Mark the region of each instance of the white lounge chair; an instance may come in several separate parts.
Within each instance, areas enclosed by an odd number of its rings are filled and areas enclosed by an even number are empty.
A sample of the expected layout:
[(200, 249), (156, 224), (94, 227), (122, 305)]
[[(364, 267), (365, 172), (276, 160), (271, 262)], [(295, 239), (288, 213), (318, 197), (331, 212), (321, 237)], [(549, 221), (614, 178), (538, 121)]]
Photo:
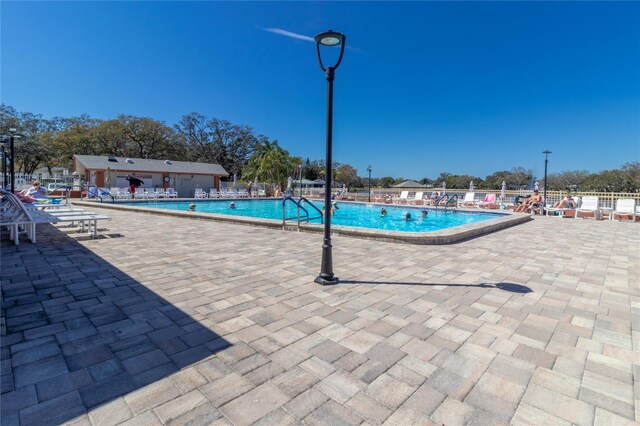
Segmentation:
[(178, 198), (178, 193), (173, 189), (175, 188), (167, 188), (165, 192), (165, 196), (168, 198)]
[(595, 219), (599, 219), (601, 216), (601, 211), (599, 207), (599, 198), (596, 196), (583, 196), (582, 203), (580, 207), (575, 209), (575, 217), (576, 219), (581, 217), (580, 213), (593, 213)]
[(258, 197), (266, 197), (266, 190), (262, 189), (258, 189)]
[(207, 193), (204, 192), (202, 188), (195, 188), (194, 194), (194, 198), (207, 198)]
[(116, 194), (115, 197), (117, 199), (130, 199), (131, 197), (131, 195), (128, 189), (124, 188), (117, 188), (115, 194)]
[(477, 208), (491, 208), (491, 209), (499, 207), (497, 203), (497, 195), (493, 193), (487, 193), (483, 201), (476, 203)]
[(575, 215), (575, 211), (578, 206), (580, 206), (580, 197), (573, 197), (573, 199), (576, 205), (576, 207), (570, 208), (564, 208), (556, 207), (558, 208), (550, 207), (545, 207), (544, 210), (545, 211), (547, 216), (552, 216), (550, 215), (556, 216), (556, 212), (557, 213), (559, 213), (556, 217), (569, 217), (571, 216), (566, 216), (565, 213), (570, 212), (574, 212), (574, 216)]
[(464, 197), (464, 199), (460, 201), (459, 199), (458, 203), (458, 207), (464, 206), (465, 207), (474, 207), (476, 203), (475, 203), (474, 199), (475, 195), (475, 192), (467, 192)]
[(140, 187), (136, 187), (138, 188), (135, 188), (134, 198), (137, 199), (143, 199), (147, 198), (147, 194), (144, 188)]
[(424, 192), (422, 191), (417, 191), (415, 194), (414, 198), (408, 200), (408, 203), (412, 205), (417, 205), (419, 201), (421, 203), (419, 204), (424, 204), (424, 202), (423, 198)]
[(621, 217), (617, 220), (622, 220), (621, 216), (631, 216), (631, 221), (634, 222), (637, 214), (636, 209), (635, 203), (635, 199), (617, 199), (615, 209), (611, 213), (611, 219), (614, 220), (616, 215)]
[(209, 198), (210, 198), (214, 199), (219, 197), (219, 193), (218, 192), (215, 188), (211, 188), (209, 192)]
[(155, 198), (164, 198), (166, 194), (164, 188), (156, 188), (155, 193)]
[(408, 203), (408, 197), (409, 191), (401, 191), (401, 193), (399, 197), (394, 197), (392, 198), (392, 202), (395, 204), (400, 204), (404, 201), (406, 203)]

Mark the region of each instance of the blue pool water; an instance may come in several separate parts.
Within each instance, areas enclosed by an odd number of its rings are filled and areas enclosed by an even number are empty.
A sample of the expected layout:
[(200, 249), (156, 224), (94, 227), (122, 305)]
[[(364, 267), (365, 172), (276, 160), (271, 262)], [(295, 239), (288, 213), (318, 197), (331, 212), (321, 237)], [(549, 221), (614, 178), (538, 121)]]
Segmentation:
[[(338, 203), (338, 207), (331, 221), (332, 225), (348, 226), (404, 232), (429, 232), (504, 216), (500, 213), (478, 212), (445, 212), (441, 209), (436, 210), (427, 208), (428, 214), (426, 218), (421, 218), (421, 206), (406, 206), (384, 205), (388, 212), (386, 217), (381, 217), (380, 210), (382, 206), (378, 205), (355, 203)], [(163, 201), (154, 201), (130, 203), (122, 203), (148, 208), (153, 208), (182, 211), (187, 211), (190, 204), (196, 204), (196, 213), (211, 213), (269, 219), (282, 220), (282, 199), (272, 199), (270, 200), (235, 200), (236, 209), (229, 208), (230, 200)], [(288, 218), (297, 218), (297, 209), (293, 203), (286, 202), (286, 214)], [(311, 217), (319, 217), (318, 212), (306, 205)], [(314, 200), (313, 202), (321, 211), (324, 201)], [(411, 221), (404, 220), (407, 212), (411, 213)], [(310, 223), (321, 223), (320, 219), (314, 219)]]

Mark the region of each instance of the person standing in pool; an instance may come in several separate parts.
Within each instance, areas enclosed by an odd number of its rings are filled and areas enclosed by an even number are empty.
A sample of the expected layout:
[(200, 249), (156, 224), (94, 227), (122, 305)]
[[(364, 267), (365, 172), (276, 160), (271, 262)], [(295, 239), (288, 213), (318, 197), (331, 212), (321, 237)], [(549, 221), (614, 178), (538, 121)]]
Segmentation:
[(387, 213), (387, 209), (383, 207), (380, 212), (381, 216), (382, 217), (386, 217)]

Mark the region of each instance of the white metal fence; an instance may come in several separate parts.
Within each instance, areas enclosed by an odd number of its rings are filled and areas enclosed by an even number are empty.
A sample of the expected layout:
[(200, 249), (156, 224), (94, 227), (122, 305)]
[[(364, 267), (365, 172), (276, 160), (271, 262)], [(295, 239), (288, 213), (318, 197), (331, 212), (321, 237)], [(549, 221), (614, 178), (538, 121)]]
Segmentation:
[[(516, 196), (524, 196), (532, 194), (533, 190), (506, 190), (502, 199), (500, 190), (491, 190), (477, 189), (473, 191), (466, 189), (447, 189), (446, 194), (457, 194), (460, 200), (464, 199), (466, 193), (471, 192), (475, 193), (474, 199), (480, 201), (484, 199), (487, 194), (492, 193), (497, 195), (498, 202), (502, 204), (513, 204)], [(631, 198), (636, 200), (636, 204), (640, 205), (640, 193), (602, 192), (571, 192), (572, 197), (596, 196), (599, 197), (599, 205), (603, 208), (614, 208), (616, 200), (620, 199)], [(399, 196), (402, 190), (409, 190), (408, 200), (413, 200), (417, 191), (424, 192), (423, 199), (428, 199), (433, 191), (437, 191), (442, 192), (442, 188), (409, 189), (389, 188), (372, 188), (370, 200), (374, 202), (387, 196), (389, 198)], [(367, 189), (363, 191), (343, 193), (342, 198), (355, 201), (365, 202), (369, 202), (369, 193)], [(552, 204), (561, 200), (567, 195), (567, 191), (547, 191), (547, 197), (546, 204)], [(307, 189), (303, 188), (302, 195), (306, 197), (321, 197), (325, 190), (319, 188)], [(295, 195), (299, 196), (299, 190), (295, 187)], [(336, 193), (338, 189), (334, 188), (332, 193)], [(542, 188), (539, 192), (543, 193)]]

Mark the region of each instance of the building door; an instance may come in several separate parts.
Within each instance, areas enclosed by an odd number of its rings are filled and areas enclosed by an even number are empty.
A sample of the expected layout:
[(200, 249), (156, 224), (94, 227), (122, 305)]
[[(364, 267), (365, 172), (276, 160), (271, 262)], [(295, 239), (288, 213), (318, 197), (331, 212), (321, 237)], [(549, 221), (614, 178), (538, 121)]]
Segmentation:
[(104, 187), (104, 171), (96, 171), (95, 185), (98, 187)]

